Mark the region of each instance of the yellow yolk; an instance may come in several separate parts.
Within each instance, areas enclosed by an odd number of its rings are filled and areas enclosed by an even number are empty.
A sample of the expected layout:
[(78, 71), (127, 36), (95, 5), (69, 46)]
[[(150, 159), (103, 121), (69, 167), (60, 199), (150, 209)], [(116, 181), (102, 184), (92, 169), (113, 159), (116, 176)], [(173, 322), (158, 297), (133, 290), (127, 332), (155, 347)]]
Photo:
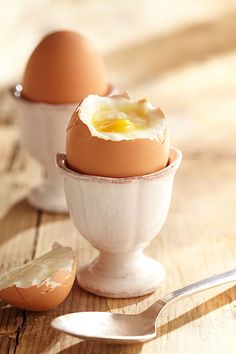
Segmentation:
[(94, 121), (93, 124), (97, 131), (102, 132), (120, 132), (120, 133), (124, 132), (128, 132), (136, 130), (137, 128), (135, 124), (136, 123), (134, 123), (128, 119), (104, 119), (106, 120), (98, 121)]
[(142, 112), (134, 111), (131, 114), (128, 110), (116, 111), (111, 111), (104, 109), (95, 113), (93, 118), (92, 123), (95, 128), (98, 132), (115, 132), (119, 133), (132, 132), (139, 129), (145, 129), (148, 125), (148, 116)]

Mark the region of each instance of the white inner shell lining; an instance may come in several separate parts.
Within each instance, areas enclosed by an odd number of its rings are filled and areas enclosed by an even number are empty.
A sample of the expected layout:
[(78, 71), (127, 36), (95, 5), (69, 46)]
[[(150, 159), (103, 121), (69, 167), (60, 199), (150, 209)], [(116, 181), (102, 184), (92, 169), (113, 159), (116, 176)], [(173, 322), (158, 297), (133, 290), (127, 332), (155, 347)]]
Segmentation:
[(40, 285), (44, 280), (46, 285), (53, 287), (60, 285), (60, 283), (55, 282), (53, 279), (53, 275), (57, 273), (60, 269), (61, 270), (68, 272), (68, 276), (70, 275), (74, 262), (74, 256), (70, 247), (59, 247), (53, 249), (47, 253), (40, 257), (26, 264), (16, 268), (9, 272), (4, 274), (0, 274), (0, 290), (14, 285), (18, 287), (25, 288), (36, 285)]

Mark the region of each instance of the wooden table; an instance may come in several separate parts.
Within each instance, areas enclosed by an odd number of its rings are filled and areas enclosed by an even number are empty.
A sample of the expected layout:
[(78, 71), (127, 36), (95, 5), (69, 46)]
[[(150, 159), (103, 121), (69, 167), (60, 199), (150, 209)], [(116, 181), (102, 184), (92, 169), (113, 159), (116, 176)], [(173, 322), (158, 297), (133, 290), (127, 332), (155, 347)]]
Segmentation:
[[(70, 312), (94, 310), (121, 313), (136, 313), (146, 308), (162, 294), (214, 274), (236, 268), (236, 146), (235, 142), (236, 124), (236, 77), (235, 66), (236, 58), (234, 33), (236, 29), (234, 12), (211, 18), (208, 10), (209, 18), (197, 24), (175, 29), (171, 33), (144, 38), (108, 51), (104, 50), (104, 56), (112, 81), (119, 86), (127, 88), (136, 97), (146, 96), (162, 107), (167, 116), (171, 132), (172, 144), (181, 149), (184, 155), (183, 162), (176, 176), (171, 207), (166, 224), (145, 252), (161, 262), (167, 270), (167, 276), (160, 289), (152, 295), (124, 300), (107, 299), (95, 296), (84, 291), (75, 283), (72, 291), (64, 303), (54, 310), (40, 313), (26, 312), (0, 302), (0, 353), (32, 354), (45, 353), (101, 353), (132, 354), (137, 353), (194, 354), (215, 353), (234, 354), (236, 350), (236, 288), (232, 286), (218, 288), (182, 301), (163, 314), (159, 326), (157, 339), (142, 345), (110, 345), (89, 341), (81, 341), (53, 330), (49, 322), (56, 316)], [(97, 252), (77, 233), (68, 215), (55, 215), (39, 211), (30, 207), (26, 199), (31, 188), (40, 183), (42, 171), (35, 161), (20, 147), (18, 130), (13, 120), (7, 123), (1, 122), (0, 131), (0, 270), (5, 271), (17, 265), (22, 264), (48, 251), (54, 241), (74, 247), (80, 265), (89, 260)], [(194, 43), (195, 52), (190, 44)]]

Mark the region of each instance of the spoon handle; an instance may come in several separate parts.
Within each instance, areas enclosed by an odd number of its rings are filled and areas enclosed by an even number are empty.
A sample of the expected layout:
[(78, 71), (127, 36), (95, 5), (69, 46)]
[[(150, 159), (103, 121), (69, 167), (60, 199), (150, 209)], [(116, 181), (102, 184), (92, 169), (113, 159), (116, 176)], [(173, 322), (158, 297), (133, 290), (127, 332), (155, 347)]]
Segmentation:
[(182, 299), (188, 296), (190, 296), (205, 290), (222, 285), (232, 282), (236, 282), (236, 269), (230, 271), (216, 275), (212, 277), (194, 283), (182, 288), (169, 293), (162, 298), (161, 300), (166, 303), (171, 303)]

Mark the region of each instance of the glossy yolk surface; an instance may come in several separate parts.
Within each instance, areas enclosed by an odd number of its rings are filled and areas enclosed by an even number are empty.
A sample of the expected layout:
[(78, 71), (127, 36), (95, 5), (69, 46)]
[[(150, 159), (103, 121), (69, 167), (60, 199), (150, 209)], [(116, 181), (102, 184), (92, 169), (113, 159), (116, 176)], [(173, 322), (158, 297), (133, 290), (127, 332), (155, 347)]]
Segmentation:
[(148, 120), (147, 113), (140, 110), (136, 109), (131, 110), (130, 107), (122, 107), (122, 112), (119, 108), (117, 109), (102, 109), (94, 114), (92, 121), (92, 123), (96, 130), (100, 132), (115, 132), (120, 133), (131, 132), (140, 129), (145, 129), (148, 125)]
[(102, 121), (97, 121), (93, 124), (97, 131), (104, 132), (120, 132), (120, 133), (124, 132), (128, 132), (133, 131), (137, 129), (135, 124), (128, 119), (106, 119)]

